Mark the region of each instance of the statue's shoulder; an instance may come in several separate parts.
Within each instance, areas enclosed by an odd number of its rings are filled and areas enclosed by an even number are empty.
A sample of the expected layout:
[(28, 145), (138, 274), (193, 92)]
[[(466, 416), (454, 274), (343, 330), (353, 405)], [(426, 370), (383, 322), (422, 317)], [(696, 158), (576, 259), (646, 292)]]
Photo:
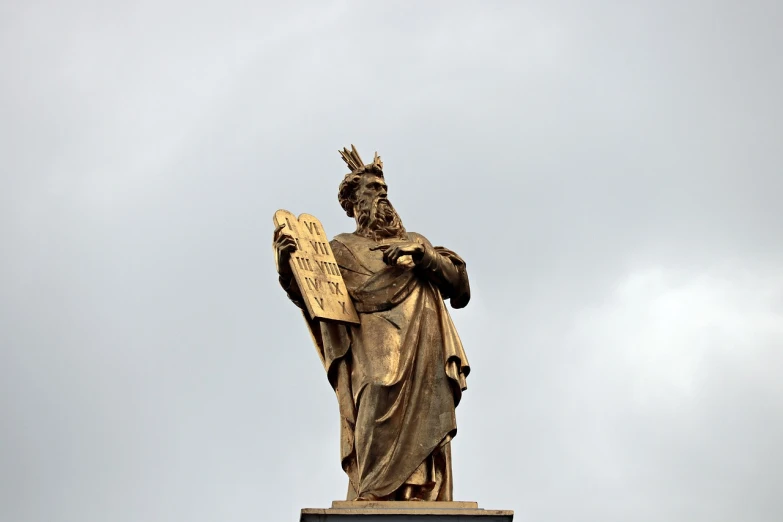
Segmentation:
[[(376, 261), (383, 263), (380, 257), (380, 253), (376, 256), (369, 254), (376, 254), (369, 249), (377, 243), (369, 239), (353, 233), (343, 233), (334, 237), (330, 243), (331, 248), (339, 267), (359, 273), (371, 274), (378, 269)], [(374, 261), (373, 257), (379, 257)]]
[(432, 247), (432, 245), (428, 239), (423, 235), (419, 233), (415, 232), (408, 232), (407, 234), (410, 240), (425, 244), (431, 247)]
[(330, 245), (339, 263), (342, 257), (347, 255), (357, 257), (359, 253), (369, 249), (375, 243), (368, 239), (353, 233), (344, 233), (336, 235), (330, 242)]
[(346, 241), (350, 241), (354, 238), (356, 238), (360, 237), (355, 234), (351, 233), (341, 233), (333, 237), (332, 242), (338, 241), (336, 242), (345, 243)]
[(346, 247), (350, 250), (370, 241), (369, 239), (363, 237), (353, 233), (342, 233), (335, 236), (330, 243), (333, 248), (338, 247)]
[(448, 258), (457, 265), (465, 266), (466, 264), (464, 260), (457, 254), (451, 250), (442, 246), (435, 246), (425, 237), (421, 234), (414, 232), (409, 232), (408, 237), (412, 240), (427, 245), (432, 248), (438, 253)]

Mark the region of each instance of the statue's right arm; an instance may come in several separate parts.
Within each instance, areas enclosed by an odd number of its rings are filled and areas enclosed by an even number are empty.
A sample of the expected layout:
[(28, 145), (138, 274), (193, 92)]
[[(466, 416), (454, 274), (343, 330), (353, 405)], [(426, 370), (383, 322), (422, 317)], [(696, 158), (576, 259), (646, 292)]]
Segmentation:
[(276, 267), (279, 275), (279, 283), (293, 303), (300, 308), (304, 307), (302, 295), (290, 266), (290, 262), (291, 254), (296, 251), (296, 241), (291, 235), (282, 233), (283, 224), (275, 229), (273, 240), (273, 246), (275, 254)]
[(280, 274), (279, 279), (279, 283), (286, 293), (289, 299), (299, 308), (304, 308), (303, 298), (293, 275), (287, 276)]

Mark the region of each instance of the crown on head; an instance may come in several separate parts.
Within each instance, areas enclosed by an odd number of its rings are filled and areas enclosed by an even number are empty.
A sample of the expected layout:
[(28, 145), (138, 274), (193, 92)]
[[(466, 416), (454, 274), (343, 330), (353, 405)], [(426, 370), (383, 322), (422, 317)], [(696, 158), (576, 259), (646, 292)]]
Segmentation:
[(373, 162), (370, 164), (365, 165), (354, 145), (352, 143), (350, 152), (347, 148), (337, 152), (340, 152), (342, 158), (351, 170), (351, 173), (361, 174), (366, 171), (373, 170), (383, 175), (383, 163), (376, 150)]

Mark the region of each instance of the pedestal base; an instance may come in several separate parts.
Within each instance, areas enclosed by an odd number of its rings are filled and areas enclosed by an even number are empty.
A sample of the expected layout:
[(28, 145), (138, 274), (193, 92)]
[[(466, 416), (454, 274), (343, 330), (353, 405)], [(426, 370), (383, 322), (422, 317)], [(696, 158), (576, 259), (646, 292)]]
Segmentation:
[(476, 502), (439, 502), (405, 501), (333, 501), (331, 509), (302, 509), (301, 513), (300, 522), (513, 522), (513, 511), (505, 510), (487, 510), (479, 508)]

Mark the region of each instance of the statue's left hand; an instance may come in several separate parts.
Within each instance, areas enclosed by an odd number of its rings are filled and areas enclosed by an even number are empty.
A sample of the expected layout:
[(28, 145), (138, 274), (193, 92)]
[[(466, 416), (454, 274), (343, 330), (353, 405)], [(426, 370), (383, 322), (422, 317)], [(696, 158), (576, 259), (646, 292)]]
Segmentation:
[(406, 242), (390, 246), (383, 252), (383, 259), (385, 263), (392, 266), (396, 265), (399, 258), (407, 255), (411, 256), (414, 263), (418, 263), (424, 255), (425, 249), (423, 245), (417, 242)]

